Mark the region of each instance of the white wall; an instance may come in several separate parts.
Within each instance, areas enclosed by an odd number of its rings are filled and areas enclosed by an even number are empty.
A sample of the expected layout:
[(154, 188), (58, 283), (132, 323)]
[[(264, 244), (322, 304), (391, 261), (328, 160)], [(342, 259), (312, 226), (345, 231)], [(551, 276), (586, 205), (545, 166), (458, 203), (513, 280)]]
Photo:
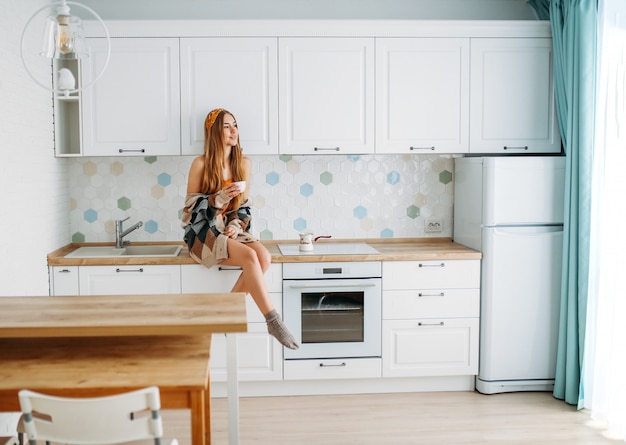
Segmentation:
[[(27, 76), (20, 59), (20, 39), (22, 30), (29, 16), (47, 2), (43, 0), (1, 0), (0, 5), (0, 58), (2, 65), (0, 74), (0, 296), (21, 295), (48, 295), (48, 281), (46, 254), (69, 241), (69, 199), (67, 162), (53, 158), (53, 115), (51, 93), (38, 86)], [(47, 74), (47, 66), (42, 63), (41, 67), (43, 74)]]
[(397, 19), (520, 20), (535, 20), (534, 13), (525, 0), (201, 0), (131, 0), (81, 0), (84, 4), (94, 9), (105, 19), (117, 20), (130, 19)]

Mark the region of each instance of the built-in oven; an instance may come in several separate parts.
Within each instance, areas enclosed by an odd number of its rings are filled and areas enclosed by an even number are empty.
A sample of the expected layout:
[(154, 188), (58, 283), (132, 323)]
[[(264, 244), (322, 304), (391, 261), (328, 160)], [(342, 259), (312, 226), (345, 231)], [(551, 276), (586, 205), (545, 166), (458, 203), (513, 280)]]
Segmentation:
[(284, 349), (284, 359), (315, 359), (381, 357), (381, 311), (382, 301), (381, 278), (381, 262), (377, 261), (365, 262), (323, 262), (283, 263), (283, 321), (300, 344), (300, 348), (296, 350)]

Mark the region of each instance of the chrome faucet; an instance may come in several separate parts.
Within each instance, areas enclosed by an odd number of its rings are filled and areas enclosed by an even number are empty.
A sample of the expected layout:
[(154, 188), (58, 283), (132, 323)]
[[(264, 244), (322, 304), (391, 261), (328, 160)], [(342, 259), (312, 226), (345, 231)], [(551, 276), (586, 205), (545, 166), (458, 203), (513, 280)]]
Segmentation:
[(124, 241), (123, 238), (138, 228), (142, 227), (143, 223), (142, 221), (137, 222), (137, 223), (125, 230), (123, 230), (123, 223), (131, 217), (128, 217), (123, 220), (115, 220), (116, 236), (116, 248), (122, 248), (129, 241)]

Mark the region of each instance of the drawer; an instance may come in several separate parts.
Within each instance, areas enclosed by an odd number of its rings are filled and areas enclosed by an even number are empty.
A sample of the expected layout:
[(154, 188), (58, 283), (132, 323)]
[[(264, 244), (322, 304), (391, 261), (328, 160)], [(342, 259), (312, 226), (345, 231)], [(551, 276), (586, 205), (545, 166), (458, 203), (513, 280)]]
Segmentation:
[(466, 318), (465, 319), (415, 320), (389, 320), (383, 321), (383, 377), (449, 376), (454, 375), (477, 375), (478, 368), (479, 318)]
[(358, 359), (330, 359), (288, 360), (284, 360), (284, 380), (309, 380), (332, 379), (373, 378), (380, 378), (382, 375), (382, 359), (378, 358), (362, 358)]
[(426, 318), (435, 318), (439, 317), (448, 318), (479, 317), (480, 309), (480, 289), (420, 289), (422, 290), (402, 290), (384, 291), (382, 304), (383, 310), (383, 319), (403, 319)]
[(383, 262), (382, 286), (383, 290), (418, 289), (468, 288), (480, 288), (480, 260), (448, 260), (446, 261), (413, 261)]
[[(198, 264), (194, 265), (181, 265), (182, 283), (182, 293), (211, 292), (230, 292), (241, 273), (241, 269), (237, 267), (216, 265), (210, 268)], [(265, 274), (265, 279), (269, 292), (282, 292), (282, 264), (271, 264), (268, 270)]]

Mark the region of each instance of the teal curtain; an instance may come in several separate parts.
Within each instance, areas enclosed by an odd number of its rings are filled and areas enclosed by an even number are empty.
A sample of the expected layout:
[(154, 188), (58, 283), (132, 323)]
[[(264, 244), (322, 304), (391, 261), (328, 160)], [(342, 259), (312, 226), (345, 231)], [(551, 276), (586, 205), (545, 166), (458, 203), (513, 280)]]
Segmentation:
[(554, 396), (571, 404), (578, 404), (584, 394), (581, 376), (582, 363), (584, 355), (585, 329), (589, 272), (591, 201), (591, 190), (595, 105), (597, 0), (550, 0), (550, 20), (552, 31), (554, 54), (555, 91), (558, 117), (566, 159), (566, 174), (563, 266), (558, 349)]

